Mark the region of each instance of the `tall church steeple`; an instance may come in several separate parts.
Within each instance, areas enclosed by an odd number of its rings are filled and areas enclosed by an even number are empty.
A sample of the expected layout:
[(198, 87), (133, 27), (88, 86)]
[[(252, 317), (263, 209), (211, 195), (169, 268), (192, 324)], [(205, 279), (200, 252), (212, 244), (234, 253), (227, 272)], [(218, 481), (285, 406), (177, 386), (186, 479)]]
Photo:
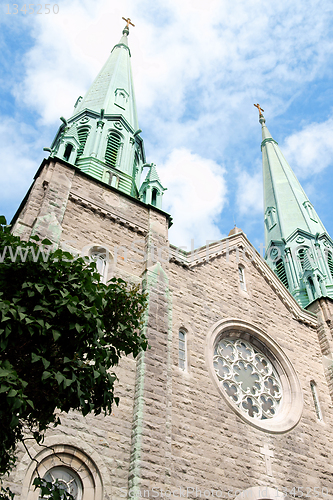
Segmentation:
[(272, 137), (266, 125), (263, 110), (259, 107), (259, 121), (262, 126), (262, 141), (261, 145), (263, 164), (265, 239), (266, 249), (265, 259), (302, 307), (306, 306), (317, 298), (327, 296), (333, 298), (333, 242), (291, 168), (282, 153), (277, 143)]
[(131, 66), (131, 53), (128, 44), (129, 26), (131, 22), (127, 18), (120, 42), (114, 46), (108, 59), (83, 99), (81, 95), (76, 101), (72, 117), (68, 121), (61, 117), (63, 122), (51, 147), (51, 155), (61, 158), (78, 167), (87, 174), (118, 189), (123, 192), (139, 199), (140, 181), (142, 170), (146, 160), (143, 141), (140, 135), (138, 121)]

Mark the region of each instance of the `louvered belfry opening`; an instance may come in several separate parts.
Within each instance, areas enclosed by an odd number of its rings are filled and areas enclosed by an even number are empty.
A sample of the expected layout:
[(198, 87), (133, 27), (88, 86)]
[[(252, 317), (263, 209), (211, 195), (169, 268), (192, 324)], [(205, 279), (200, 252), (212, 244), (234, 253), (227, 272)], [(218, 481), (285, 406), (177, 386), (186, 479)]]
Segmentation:
[(78, 130), (78, 134), (80, 145), (78, 149), (77, 158), (79, 158), (83, 153), (84, 149), (88, 136), (89, 132), (89, 128), (85, 127), (86, 128), (81, 128)]
[(301, 249), (298, 254), (299, 256), (300, 262), (302, 269), (303, 270), (304, 270), (305, 264), (306, 251), (305, 249)]
[(120, 138), (117, 134), (111, 133), (108, 139), (105, 155), (105, 159), (107, 164), (115, 168), (117, 167), (117, 162), (120, 145), (121, 140), (120, 139)]
[(281, 258), (276, 263), (276, 273), (280, 280), (284, 285), (287, 288), (289, 288), (289, 286), (286, 273), (284, 264)]
[(327, 260), (329, 268), (331, 275), (332, 279), (333, 277), (333, 259), (332, 254), (333, 253), (329, 252), (327, 254)]

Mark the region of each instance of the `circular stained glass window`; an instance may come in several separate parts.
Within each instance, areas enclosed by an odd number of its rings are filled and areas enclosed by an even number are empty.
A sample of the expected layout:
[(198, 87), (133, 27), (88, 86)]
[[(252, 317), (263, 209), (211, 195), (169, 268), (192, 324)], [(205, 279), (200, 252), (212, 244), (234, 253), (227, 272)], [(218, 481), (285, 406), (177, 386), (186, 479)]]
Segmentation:
[(214, 369), (220, 384), (224, 391), (230, 399), (239, 409), (244, 414), (254, 419), (261, 420), (270, 419), (276, 416), (279, 410), (282, 398), (282, 385), (279, 376), (268, 358), (259, 349), (243, 339), (239, 338), (235, 339), (226, 337), (222, 339), (215, 345), (213, 361)]
[(48, 471), (44, 478), (46, 481), (52, 483), (52, 485), (57, 485), (61, 489), (72, 495), (75, 500), (81, 500), (82, 496), (82, 485), (81, 481), (77, 475), (74, 471), (66, 467), (54, 467)]

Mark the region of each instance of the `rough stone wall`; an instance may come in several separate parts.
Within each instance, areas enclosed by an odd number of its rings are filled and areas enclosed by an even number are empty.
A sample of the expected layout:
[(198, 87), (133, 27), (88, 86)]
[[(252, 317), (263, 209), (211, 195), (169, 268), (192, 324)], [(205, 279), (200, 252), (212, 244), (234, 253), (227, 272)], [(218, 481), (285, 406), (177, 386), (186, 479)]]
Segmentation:
[[(52, 161), (42, 169), (33, 186), (26, 203), (16, 221), (14, 231), (27, 239), (32, 234), (38, 234), (41, 238), (48, 237), (56, 244), (75, 252), (87, 254), (89, 248), (94, 245), (104, 247), (110, 250), (111, 260), (107, 277), (118, 276), (136, 283), (141, 283), (143, 270), (146, 262), (145, 251), (148, 235), (150, 214), (147, 208), (103, 185), (58, 162)], [(98, 460), (97, 466), (101, 472), (104, 489), (103, 499), (123, 498), (127, 495), (130, 461), (133, 416), (135, 397), (136, 361), (130, 357), (121, 360), (120, 364), (115, 370), (119, 378), (115, 394), (120, 397), (120, 405), (114, 408), (111, 416), (82, 416), (73, 412), (61, 415), (62, 425), (48, 431), (45, 442), (46, 447), (59, 438), (59, 444), (71, 446)], [(27, 478), (27, 470), (31, 461), (26, 451), (22, 447), (18, 454), (18, 464), (9, 482), (13, 490), (21, 500), (26, 500), (27, 494), (34, 498), (32, 493), (28, 493), (31, 476)], [(33, 446), (29, 451), (33, 457), (42, 450), (37, 446)], [(161, 214), (155, 216), (156, 221), (160, 224)], [(162, 217), (165, 233), (166, 229), (165, 217)]]
[[(303, 488), (304, 497), (315, 498), (313, 487), (319, 487), (319, 498), (329, 498), (321, 493), (326, 486), (331, 494), (333, 467), (328, 459), (332, 445), (332, 406), (323, 366), (321, 347), (316, 329), (296, 320), (269, 283), (253, 264), (235, 251), (189, 268), (168, 262), (167, 220), (162, 214), (122, 195), (66, 166), (52, 161), (40, 174), (18, 219), (15, 231), (28, 237), (32, 230), (79, 251), (94, 244), (109, 248), (114, 259), (109, 273), (142, 283), (150, 297), (145, 327), (151, 348), (136, 360), (124, 359), (118, 368), (120, 405), (110, 417), (82, 417), (74, 413), (62, 417), (62, 426), (48, 433), (48, 440), (62, 432), (63, 442), (77, 443), (78, 448), (85, 450), (91, 449), (101, 471), (105, 499), (121, 499), (136, 490), (152, 499), (162, 495), (160, 491), (176, 491), (173, 497), (179, 496), (180, 489), (189, 488), (188, 497), (214, 498), (214, 494), (204, 495), (204, 491), (224, 492), (222, 498), (235, 498), (235, 489), (242, 491), (252, 486), (270, 486), (280, 489)], [(217, 390), (209, 373), (206, 351), (207, 333), (217, 321), (228, 318), (237, 318), (258, 326), (277, 342), (292, 362), (301, 384), (304, 400), (303, 414), (297, 426), (284, 434), (274, 434), (256, 429), (237, 415)], [(181, 327), (186, 329), (188, 341), (188, 369), (185, 373), (178, 368), (178, 332)], [(13, 477), (14, 490), (19, 494), (25, 480), (29, 457), (22, 449), (19, 454), (19, 464)], [(324, 422), (317, 421), (310, 385), (311, 380), (316, 381)], [(271, 476), (261, 449), (265, 444), (275, 454), (271, 459)], [(239, 263), (244, 264), (247, 292), (240, 288), (238, 270)], [(42, 223), (50, 212), (58, 223), (52, 226)]]
[[(332, 439), (331, 431), (332, 405), (324, 372), (321, 351), (316, 330), (295, 320), (269, 285), (250, 262), (232, 252), (228, 260), (223, 256), (189, 270), (177, 265), (170, 265), (170, 286), (173, 296), (173, 345), (172, 432), (173, 468), (169, 484), (170, 489), (189, 486), (203, 490), (243, 490), (249, 487), (266, 485), (291, 490), (293, 486), (301, 487), (315, 498), (313, 487), (328, 488), (331, 493), (333, 468), (327, 458), (330, 454)], [(304, 408), (301, 420), (295, 428), (285, 434), (274, 434), (261, 431), (242, 420), (227, 404), (217, 391), (208, 373), (205, 347), (207, 332), (216, 321), (229, 317), (242, 319), (260, 327), (276, 340), (293, 364), (301, 384), (304, 398)], [(190, 368), (187, 374), (178, 369), (178, 330), (182, 326), (190, 332)], [(316, 381), (324, 422), (317, 421), (310, 385), (311, 380)], [(260, 451), (266, 442), (275, 455), (271, 458), (272, 476), (267, 475), (264, 456)], [(239, 263), (244, 264), (247, 292), (240, 289), (238, 270)]]

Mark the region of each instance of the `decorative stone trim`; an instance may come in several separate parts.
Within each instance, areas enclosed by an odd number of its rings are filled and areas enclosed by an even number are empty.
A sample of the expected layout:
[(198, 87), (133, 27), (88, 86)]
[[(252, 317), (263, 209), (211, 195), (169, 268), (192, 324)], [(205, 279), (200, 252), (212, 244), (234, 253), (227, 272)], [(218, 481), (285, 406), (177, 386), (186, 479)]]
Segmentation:
[(102, 206), (97, 203), (87, 199), (75, 193), (71, 192), (68, 198), (73, 202), (96, 213), (101, 216), (103, 216), (110, 219), (111, 221), (123, 226), (140, 235), (146, 236), (148, 234), (148, 230), (131, 221), (113, 213), (109, 210)]
[(44, 446), (40, 446), (36, 445), (29, 450), (30, 456), (34, 458), (32, 462), (27, 453), (23, 460), (23, 463), (18, 466), (17, 473), (19, 476), (24, 470), (25, 474), (22, 487), (21, 500), (25, 499), (30, 500), (38, 500), (39, 496), (39, 491), (34, 489), (33, 482), (36, 476), (36, 466), (41, 477), (43, 477), (52, 467), (67, 467), (73, 470), (80, 479), (83, 486), (83, 493), (82, 500), (103, 500), (103, 488), (111, 489), (111, 483), (108, 471), (105, 465), (101, 460), (97, 452), (86, 443), (79, 439), (67, 436), (65, 444), (62, 436), (53, 436), (47, 439)]
[[(215, 386), (226, 402), (242, 420), (263, 431), (273, 433), (283, 433), (291, 430), (300, 420), (303, 408), (303, 398), (300, 384), (296, 372), (287, 356), (273, 338), (256, 326), (242, 320), (231, 318), (218, 321), (209, 331), (207, 335), (206, 346), (206, 358), (209, 372)], [(264, 420), (259, 420), (246, 415), (239, 408), (225, 392), (216, 374), (213, 364), (214, 349), (217, 342), (226, 337), (244, 339), (264, 354), (273, 366), (279, 377), (282, 388), (282, 398), (279, 412), (272, 418)]]
[(213, 260), (220, 257), (225, 257), (233, 252), (242, 251), (245, 258), (249, 259), (253, 265), (264, 278), (286, 307), (293, 315), (296, 320), (317, 329), (317, 319), (316, 315), (303, 309), (292, 296), (256, 250), (251, 244), (243, 233), (236, 233), (236, 234), (212, 244), (199, 248), (192, 252), (181, 251), (176, 247), (170, 244), (170, 257), (169, 261), (188, 269), (193, 269), (198, 266), (208, 264)]

